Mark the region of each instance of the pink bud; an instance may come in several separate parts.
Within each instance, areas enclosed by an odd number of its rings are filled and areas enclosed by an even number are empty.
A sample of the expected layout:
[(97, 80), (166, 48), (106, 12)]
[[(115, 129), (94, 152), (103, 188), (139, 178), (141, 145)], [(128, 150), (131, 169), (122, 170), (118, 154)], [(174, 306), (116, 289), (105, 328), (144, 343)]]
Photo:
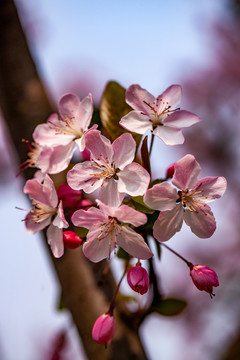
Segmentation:
[(82, 244), (83, 241), (75, 232), (71, 231), (64, 231), (63, 234), (63, 239), (64, 245), (65, 247), (70, 249), (74, 249), (78, 247)]
[(57, 193), (59, 200), (62, 200), (63, 206), (65, 206), (71, 208), (78, 208), (81, 201), (83, 197), (82, 195), (82, 191), (80, 190), (75, 190), (71, 188), (68, 184), (64, 184), (60, 185), (57, 191)]
[(127, 280), (130, 287), (135, 291), (141, 294), (141, 295), (145, 294), (148, 290), (149, 283), (149, 279), (147, 271), (142, 267), (138, 265), (138, 266), (133, 267), (128, 271), (127, 276)]
[(175, 170), (174, 164), (169, 167), (168, 168), (166, 174), (166, 178), (172, 178)]
[(198, 289), (202, 291), (203, 290), (209, 293), (211, 297), (214, 295), (212, 291), (213, 291), (213, 287), (215, 287), (219, 286), (219, 283), (217, 275), (215, 271), (204, 265), (196, 265), (191, 268), (190, 273), (191, 279), (192, 277), (193, 282)]
[(95, 322), (92, 331), (92, 336), (93, 340), (100, 344), (105, 343), (106, 347), (110, 344), (114, 336), (116, 328), (115, 322), (113, 316), (112, 316), (108, 313), (101, 315)]

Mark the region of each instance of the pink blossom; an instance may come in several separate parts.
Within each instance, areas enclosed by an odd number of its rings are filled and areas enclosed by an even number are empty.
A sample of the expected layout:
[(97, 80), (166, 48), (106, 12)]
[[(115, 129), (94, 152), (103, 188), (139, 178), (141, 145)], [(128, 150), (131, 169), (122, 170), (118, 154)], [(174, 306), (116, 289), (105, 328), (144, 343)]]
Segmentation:
[(190, 275), (195, 285), (199, 290), (208, 292), (212, 298), (213, 292), (213, 287), (215, 287), (219, 286), (219, 283), (217, 275), (214, 270), (204, 265), (195, 265), (191, 267), (190, 268)]
[(32, 179), (27, 181), (24, 187), (24, 193), (28, 194), (31, 200), (32, 200), (33, 208), (28, 214), (25, 219), (26, 229), (31, 233), (35, 233), (42, 230), (48, 226), (47, 233), (48, 242), (55, 257), (61, 257), (64, 251), (62, 229), (68, 227), (68, 224), (64, 216), (61, 200), (59, 203), (53, 181), (51, 179), (48, 175), (45, 175), (42, 182), (37, 179)]
[(106, 343), (105, 344), (106, 347), (109, 346), (114, 336), (116, 329), (115, 320), (114, 322), (114, 317), (108, 313), (104, 314), (102, 314), (95, 322), (92, 331), (92, 337), (94, 341), (100, 344)]
[(222, 196), (226, 189), (226, 179), (223, 177), (209, 177), (198, 179), (201, 170), (200, 166), (193, 156), (188, 154), (174, 164), (175, 170), (171, 183), (181, 190), (178, 191), (166, 181), (155, 185), (145, 193), (144, 200), (147, 206), (153, 209), (161, 211), (159, 217), (154, 223), (153, 232), (154, 237), (160, 241), (165, 241), (170, 239), (176, 232), (180, 231), (184, 220), (194, 234), (201, 238), (208, 238), (213, 234), (216, 228), (216, 222), (210, 208), (207, 204)]
[(156, 98), (146, 90), (142, 88), (139, 85), (135, 84), (129, 87), (126, 91), (126, 101), (134, 110), (130, 112), (121, 119), (120, 124), (121, 125), (128, 130), (134, 132), (141, 134), (145, 134), (149, 129), (151, 131), (168, 145), (175, 145), (184, 143), (184, 138), (181, 129), (192, 125), (201, 121), (198, 116), (190, 112), (184, 110), (180, 110), (179, 105), (181, 101), (182, 90), (180, 85), (173, 85), (169, 87), (160, 95)]
[(83, 240), (83, 239), (78, 236), (75, 232), (71, 231), (64, 231), (63, 234), (63, 239), (64, 247), (72, 249), (74, 249), (78, 247), (82, 244)]
[(86, 148), (90, 151), (91, 155), (90, 161), (85, 161), (74, 166), (68, 173), (67, 180), (70, 187), (76, 190), (82, 190), (87, 193), (91, 193), (100, 187), (98, 198), (103, 202), (111, 206), (119, 206), (123, 199), (125, 193), (134, 196), (143, 195), (147, 189), (150, 179), (148, 172), (142, 166), (137, 163), (133, 162), (135, 156), (136, 144), (131, 134), (126, 133), (117, 138), (112, 144), (106, 137), (102, 136), (98, 130), (92, 130), (86, 134), (85, 139)]
[(135, 266), (130, 269), (127, 274), (127, 280), (130, 287), (135, 291), (141, 294), (141, 295), (145, 294), (148, 290), (149, 284), (149, 279), (147, 271), (141, 266)]
[[(77, 144), (80, 150), (83, 151), (85, 147), (85, 135), (90, 129), (88, 130), (92, 116), (93, 110), (92, 95), (90, 94), (80, 102), (78, 96), (71, 94), (66, 94), (60, 99), (59, 106), (59, 112), (62, 118), (59, 118), (57, 114), (52, 114), (48, 119), (47, 123), (38, 125), (35, 129), (33, 135), (34, 141), (41, 146), (51, 148), (54, 154), (54, 163), (57, 168), (50, 172), (48, 169), (48, 173), (56, 173), (65, 169), (68, 165), (75, 149), (75, 144)], [(98, 125), (94, 125), (91, 129), (96, 128)]]
[(141, 259), (147, 259), (151, 257), (152, 253), (141, 235), (136, 232), (129, 226), (126, 223), (132, 224), (133, 226), (137, 227), (146, 223), (147, 219), (146, 215), (131, 208), (125, 205), (118, 207), (111, 207), (98, 200), (99, 209), (92, 207), (86, 211), (84, 210), (77, 210), (73, 215), (71, 219), (75, 226), (88, 228), (87, 240), (83, 245), (83, 254), (93, 262), (98, 262), (105, 258), (110, 258), (112, 251), (116, 251), (117, 244), (118, 245), (123, 248), (126, 252), (135, 257)]

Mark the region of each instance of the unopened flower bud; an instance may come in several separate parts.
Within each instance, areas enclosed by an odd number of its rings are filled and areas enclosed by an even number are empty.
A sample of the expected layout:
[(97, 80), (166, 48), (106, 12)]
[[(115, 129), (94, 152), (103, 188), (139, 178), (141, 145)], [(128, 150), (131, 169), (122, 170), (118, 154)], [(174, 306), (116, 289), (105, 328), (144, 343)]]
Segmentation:
[(63, 234), (63, 239), (64, 245), (65, 247), (70, 249), (74, 249), (78, 247), (82, 244), (83, 241), (75, 232), (71, 231), (64, 231)]
[(215, 287), (219, 286), (219, 283), (217, 275), (214, 270), (204, 265), (196, 265), (191, 268), (190, 273), (191, 279), (192, 277), (193, 282), (198, 289), (202, 291), (203, 290), (209, 293), (212, 298), (213, 294), (213, 287)]
[(172, 164), (172, 165), (168, 167), (166, 174), (166, 178), (172, 178), (175, 170), (174, 164)]
[(127, 280), (130, 287), (135, 291), (141, 294), (141, 295), (145, 294), (148, 290), (149, 284), (149, 277), (147, 272), (143, 267), (139, 266), (135, 266), (130, 269), (127, 274)]
[(64, 184), (60, 185), (57, 191), (57, 193), (59, 200), (62, 200), (63, 206), (65, 206), (71, 208), (75, 208), (79, 207), (79, 203), (80, 203), (83, 197), (82, 195), (82, 191), (80, 190), (75, 190), (71, 188), (68, 184)]
[(102, 315), (95, 321), (92, 331), (92, 336), (93, 340), (100, 344), (105, 343), (106, 348), (110, 344), (114, 336), (116, 328), (114, 317), (108, 313), (106, 313)]

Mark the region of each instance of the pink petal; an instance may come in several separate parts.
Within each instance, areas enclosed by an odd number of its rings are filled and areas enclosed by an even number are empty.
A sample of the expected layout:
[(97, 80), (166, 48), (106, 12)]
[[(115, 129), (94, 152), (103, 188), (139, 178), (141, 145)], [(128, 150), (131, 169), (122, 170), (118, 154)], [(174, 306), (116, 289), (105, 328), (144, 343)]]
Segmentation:
[(146, 223), (147, 221), (147, 216), (144, 214), (128, 206), (124, 205), (123, 205), (116, 209), (114, 216), (120, 221), (125, 223), (129, 223), (137, 227), (142, 225)]
[(91, 193), (97, 189), (101, 186), (103, 182), (103, 178), (99, 176), (98, 175), (100, 171), (99, 168), (94, 167), (92, 162), (90, 161), (85, 161), (85, 162), (77, 164), (67, 173), (67, 180), (68, 184), (72, 189), (77, 190), (83, 190), (87, 193)]
[(107, 138), (102, 135), (101, 135), (100, 131), (96, 130), (92, 130), (85, 134), (85, 144), (86, 148), (90, 151), (91, 155), (91, 159), (95, 161), (100, 164), (108, 164), (112, 162), (113, 151), (111, 143)]
[(125, 167), (123, 170), (118, 173), (118, 191), (123, 192), (133, 196), (143, 195), (146, 191), (148, 187), (150, 180), (150, 176), (148, 172), (140, 165), (134, 162)]
[[(83, 245), (83, 252), (86, 257), (93, 262), (98, 262), (109, 257), (109, 255), (113, 250), (113, 242), (111, 241), (111, 237), (112, 236), (108, 235), (104, 238), (98, 238), (100, 234), (100, 230), (99, 228), (95, 228), (90, 230), (87, 236), (87, 240)], [(109, 251), (109, 246), (111, 247)]]
[[(157, 97), (157, 104), (159, 105), (163, 102), (167, 103), (171, 106), (171, 110), (175, 110), (180, 105), (182, 94), (182, 90), (180, 85), (173, 85), (169, 87), (162, 93), (162, 94)], [(162, 102), (161, 100), (162, 98)]]
[(125, 133), (120, 136), (112, 143), (113, 151), (114, 151), (113, 158), (115, 165), (116, 168), (120, 168), (122, 170), (125, 166), (129, 164), (134, 160), (135, 156), (136, 147), (136, 143), (133, 138), (131, 134), (127, 133)]
[(70, 134), (58, 133), (54, 127), (51, 123), (58, 125), (61, 127), (61, 120), (58, 119), (57, 114), (54, 114), (48, 119), (49, 123), (46, 123), (38, 125), (35, 129), (33, 134), (33, 138), (35, 142), (40, 144), (41, 145), (51, 146), (66, 145), (73, 141), (75, 137), (73, 134)]
[(120, 193), (118, 188), (118, 184), (117, 181), (112, 178), (110, 179), (105, 181), (103, 185), (100, 188), (98, 197), (103, 203), (107, 204), (112, 207), (118, 207), (121, 203), (125, 195), (124, 193)]
[(199, 189), (197, 190), (202, 190), (204, 195), (204, 202), (207, 203), (213, 201), (218, 198), (222, 197), (225, 191), (227, 186), (227, 182), (225, 178), (223, 177), (208, 177), (198, 180), (196, 187)]
[(61, 257), (64, 253), (63, 235), (62, 230), (55, 226), (52, 225), (51, 224), (47, 230), (47, 231), (48, 244), (50, 245), (53, 255), (57, 258)]
[(183, 128), (191, 126), (201, 121), (201, 119), (196, 115), (190, 112), (183, 110), (178, 110), (180, 111), (175, 111), (165, 118), (164, 123), (165, 126), (168, 126), (178, 128)]
[(153, 134), (159, 137), (165, 144), (170, 145), (176, 145), (183, 144), (184, 140), (184, 138), (182, 132), (182, 131), (177, 128), (174, 128), (163, 125), (159, 125), (153, 130)]
[(176, 201), (178, 197), (177, 190), (171, 186), (168, 182), (162, 182), (164, 183), (154, 185), (152, 188), (148, 189), (144, 196), (144, 201), (146, 205), (155, 210), (160, 210), (162, 211), (169, 210), (173, 209), (176, 205)]
[(88, 127), (90, 123), (93, 111), (92, 95), (90, 94), (85, 98), (81, 101), (80, 100), (77, 95), (71, 94), (72, 93), (64, 95), (60, 100), (59, 103), (59, 111), (63, 120), (66, 118), (71, 119), (72, 117), (76, 120), (75, 121), (79, 127), (79, 129), (86, 130)]
[(143, 112), (137, 111), (131, 111), (120, 120), (120, 125), (124, 128), (132, 132), (134, 132), (140, 134), (144, 134), (149, 130), (153, 130), (152, 123), (149, 119), (150, 118), (142, 113)]
[(74, 225), (80, 227), (84, 227), (88, 229), (90, 229), (94, 226), (99, 223), (106, 222), (108, 221), (108, 216), (98, 209), (93, 207), (91, 207), (91, 208), (85, 211), (85, 210), (76, 210), (72, 216), (71, 220)]
[(208, 207), (207, 205), (203, 207), (203, 211), (199, 210), (197, 214), (195, 211), (185, 211), (183, 216), (184, 220), (188, 226), (190, 226), (192, 232), (196, 235), (201, 238), (207, 238), (211, 237), (214, 232), (216, 228), (216, 224), (214, 216), (209, 206)]
[(44, 220), (40, 222), (36, 223), (37, 222), (33, 221), (31, 217), (32, 213), (30, 212), (29, 212), (26, 217), (25, 220), (25, 224), (26, 228), (29, 233), (34, 234), (42, 230), (46, 227), (51, 223), (51, 216), (50, 216)]
[(55, 226), (59, 228), (67, 228), (69, 225), (65, 218), (62, 204), (62, 201), (60, 201), (58, 208), (57, 214), (52, 223)]
[(152, 252), (151, 251), (141, 235), (135, 232), (134, 230), (127, 226), (123, 226), (121, 227), (121, 231), (117, 236), (117, 244), (122, 248), (129, 254), (139, 259), (148, 259), (153, 256)]
[(174, 164), (175, 170), (172, 180), (173, 184), (180, 189), (193, 188), (194, 188), (197, 183), (198, 179), (201, 169), (199, 163), (194, 159), (196, 158), (192, 155), (188, 154), (179, 160)]
[(156, 239), (161, 242), (161, 241), (165, 241), (169, 240), (172, 236), (174, 236), (176, 232), (180, 231), (183, 221), (183, 209), (181, 205), (176, 205), (172, 210), (166, 211), (161, 212), (159, 216), (155, 222), (153, 228), (153, 234)]
[(57, 194), (55, 188), (55, 186), (53, 182), (48, 175), (45, 175), (43, 184), (42, 184), (36, 179), (32, 179), (27, 181), (24, 187), (24, 193), (28, 194), (30, 198), (32, 198), (36, 201), (54, 208), (55, 207), (57, 206), (58, 202)]
[[(75, 144), (76, 143), (72, 142), (67, 145), (63, 146), (57, 146), (53, 148), (52, 147), (52, 152), (50, 157), (49, 160), (49, 164), (48, 169), (45, 169), (46, 172), (50, 174), (56, 174), (66, 169), (68, 166), (72, 158), (73, 154), (75, 150)], [(43, 167), (41, 170), (43, 171)]]
[(155, 102), (155, 97), (146, 90), (142, 88), (137, 84), (132, 84), (126, 91), (126, 100), (127, 104), (131, 106), (133, 109), (147, 113), (149, 112), (149, 107), (144, 103), (151, 103)]

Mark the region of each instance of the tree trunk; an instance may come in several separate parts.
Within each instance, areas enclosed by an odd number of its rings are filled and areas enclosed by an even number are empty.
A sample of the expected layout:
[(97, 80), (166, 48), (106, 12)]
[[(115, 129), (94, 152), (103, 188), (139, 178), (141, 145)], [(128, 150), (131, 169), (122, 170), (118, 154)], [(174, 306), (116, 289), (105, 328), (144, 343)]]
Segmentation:
[[(115, 283), (111, 273), (109, 273), (103, 286), (99, 286), (96, 279), (104, 265), (105, 261), (93, 266), (82, 254), (81, 249), (71, 250), (66, 250), (64, 256), (60, 259), (53, 258), (49, 250), (49, 253), (56, 271), (62, 290), (64, 304), (69, 309), (82, 341), (87, 357), (92, 360), (119, 359), (134, 359), (145, 360), (146, 356), (137, 332), (128, 320), (127, 310), (121, 304), (121, 312), (116, 308), (117, 331), (116, 336), (110, 347), (106, 350), (103, 345), (96, 344), (91, 338), (91, 330), (96, 318), (108, 310), (109, 300), (114, 293)], [(32, 58), (21, 26), (13, 0), (0, 0), (0, 105), (11, 136), (21, 163), (26, 160), (26, 149), (20, 140), (24, 138), (31, 141), (33, 130), (38, 123), (44, 122), (53, 111), (52, 107), (48, 99)], [(33, 174), (30, 168), (25, 173), (26, 178), (30, 178)]]

